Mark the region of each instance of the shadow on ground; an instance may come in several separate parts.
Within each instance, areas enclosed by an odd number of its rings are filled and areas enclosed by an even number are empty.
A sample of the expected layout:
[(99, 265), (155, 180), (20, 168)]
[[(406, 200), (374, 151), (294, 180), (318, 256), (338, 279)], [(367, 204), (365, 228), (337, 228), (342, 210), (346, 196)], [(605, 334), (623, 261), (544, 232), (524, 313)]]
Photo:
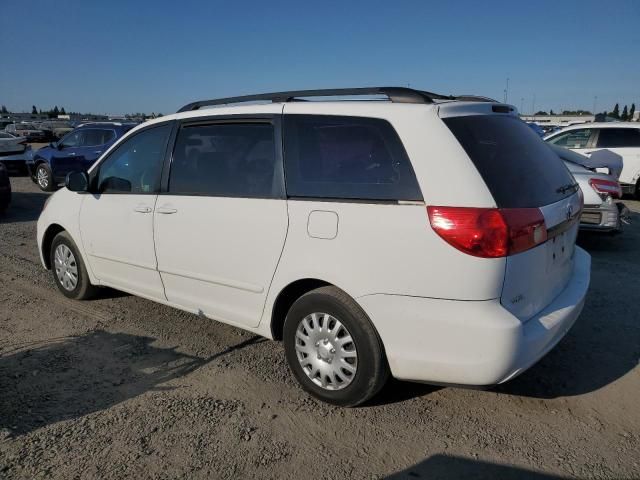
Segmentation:
[(0, 214), (0, 224), (7, 223), (24, 222), (28, 222), (37, 220), (43, 208), (45, 201), (50, 194), (43, 192), (17, 192), (13, 191), (11, 199), (11, 202), (4, 214)]
[(468, 459), (461, 457), (445, 455), (435, 455), (407, 469), (391, 475), (385, 478), (392, 480), (427, 479), (431, 480), (468, 479), (479, 480), (483, 479), (518, 480), (554, 480), (566, 478), (521, 468), (516, 466), (504, 465)]
[(159, 348), (152, 346), (154, 338), (102, 331), (97, 331), (81, 336), (58, 339), (36, 345), (19, 346), (19, 351), (6, 349), (0, 359), (0, 429), (7, 428), (14, 437), (59, 421), (77, 418), (92, 412), (99, 411), (149, 391), (174, 388), (161, 385), (171, 380), (188, 374), (217, 358), (257, 342), (260, 337), (253, 337), (207, 358), (201, 358), (180, 353), (173, 348)]

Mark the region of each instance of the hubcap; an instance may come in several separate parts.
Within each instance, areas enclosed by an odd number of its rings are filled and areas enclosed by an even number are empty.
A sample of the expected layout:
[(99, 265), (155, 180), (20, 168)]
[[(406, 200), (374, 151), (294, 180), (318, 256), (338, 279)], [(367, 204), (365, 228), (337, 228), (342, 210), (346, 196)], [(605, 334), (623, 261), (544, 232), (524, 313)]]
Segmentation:
[(71, 250), (65, 244), (61, 244), (56, 247), (54, 257), (55, 271), (59, 282), (66, 290), (71, 291), (75, 289), (78, 281), (78, 273), (76, 260)]
[(301, 320), (296, 331), (295, 347), (297, 358), (304, 372), (316, 385), (328, 390), (339, 390), (349, 385), (354, 379), (357, 369), (357, 353), (355, 344), (349, 332), (339, 320), (327, 313), (312, 313)]
[(38, 168), (36, 174), (38, 185), (42, 187), (42, 188), (46, 188), (47, 187), (49, 182), (48, 180), (48, 176), (46, 170), (43, 168)]

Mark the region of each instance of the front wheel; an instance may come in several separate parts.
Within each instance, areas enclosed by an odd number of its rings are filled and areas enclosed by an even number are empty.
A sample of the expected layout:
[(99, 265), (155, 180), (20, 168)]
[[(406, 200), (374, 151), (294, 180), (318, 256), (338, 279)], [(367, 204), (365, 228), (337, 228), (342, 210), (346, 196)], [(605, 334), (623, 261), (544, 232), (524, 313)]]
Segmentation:
[(35, 176), (36, 182), (40, 189), (44, 191), (54, 191), (54, 182), (52, 173), (50, 169), (46, 163), (41, 163), (36, 166)]
[(51, 268), (57, 288), (67, 297), (78, 300), (84, 300), (93, 297), (97, 291), (97, 287), (93, 286), (90, 282), (85, 265), (75, 244), (68, 233), (64, 231), (57, 234), (52, 243), (50, 255)]
[(309, 292), (302, 296), (294, 303), (286, 316), (283, 335), (286, 358), (294, 375), (303, 388), (318, 399), (340, 406), (357, 406), (372, 397), (385, 385), (389, 372), (382, 344), (374, 328), (366, 314), (354, 300), (336, 287), (322, 287)]

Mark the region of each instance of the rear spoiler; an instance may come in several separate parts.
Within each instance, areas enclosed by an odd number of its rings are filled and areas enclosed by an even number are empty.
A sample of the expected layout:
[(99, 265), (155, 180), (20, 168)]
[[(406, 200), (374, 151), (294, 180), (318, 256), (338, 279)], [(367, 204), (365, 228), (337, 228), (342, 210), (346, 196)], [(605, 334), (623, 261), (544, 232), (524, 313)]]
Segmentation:
[(551, 149), (562, 159), (569, 162), (580, 165), (586, 168), (594, 170), (598, 168), (603, 168), (608, 169), (610, 175), (618, 180), (623, 168), (623, 160), (621, 156), (609, 150), (605, 149), (594, 151), (590, 156), (586, 156), (565, 148), (557, 146), (552, 144), (548, 144)]

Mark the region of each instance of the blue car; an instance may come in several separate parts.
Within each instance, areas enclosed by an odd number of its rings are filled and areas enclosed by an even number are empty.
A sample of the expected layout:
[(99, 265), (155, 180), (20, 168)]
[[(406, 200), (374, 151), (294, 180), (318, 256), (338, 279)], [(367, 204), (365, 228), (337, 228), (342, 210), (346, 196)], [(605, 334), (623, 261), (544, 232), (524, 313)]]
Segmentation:
[(53, 191), (60, 183), (64, 182), (66, 175), (73, 171), (87, 171), (102, 154), (106, 150), (136, 124), (132, 123), (106, 122), (102, 123), (88, 123), (80, 125), (57, 142), (53, 142), (47, 146), (38, 150), (27, 164), (32, 180), (44, 191)]

